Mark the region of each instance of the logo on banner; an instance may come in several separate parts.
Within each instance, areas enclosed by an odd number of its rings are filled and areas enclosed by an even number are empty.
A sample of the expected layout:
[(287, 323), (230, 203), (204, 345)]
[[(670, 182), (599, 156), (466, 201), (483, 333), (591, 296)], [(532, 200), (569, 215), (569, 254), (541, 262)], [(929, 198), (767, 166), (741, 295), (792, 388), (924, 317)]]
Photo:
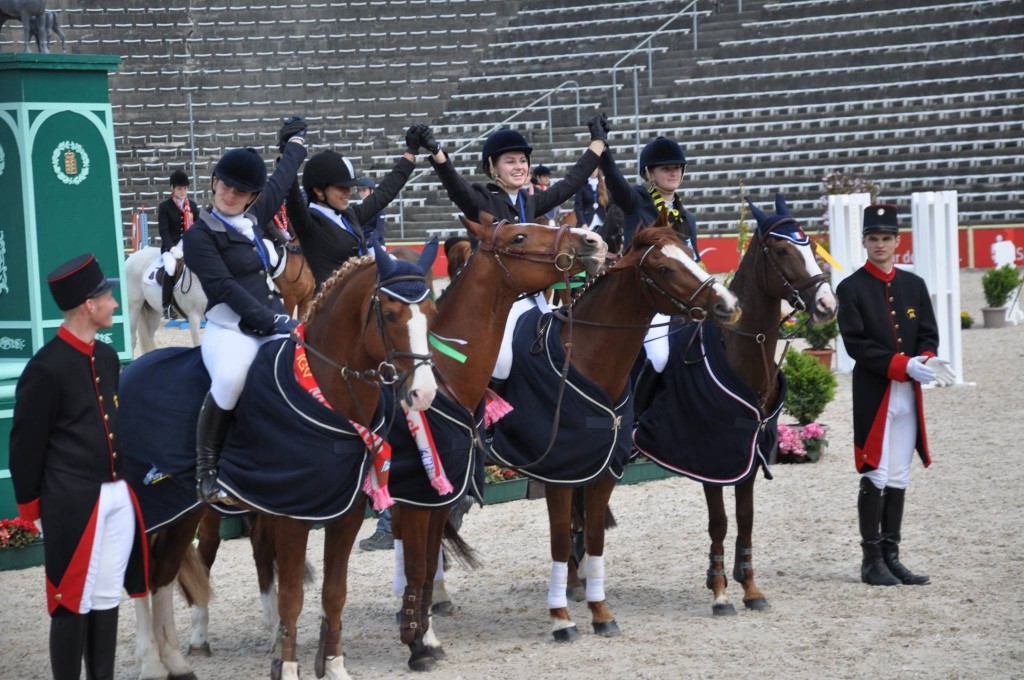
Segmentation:
[(0, 176), (2, 176), (5, 169), (6, 160), (5, 157), (5, 152), (2, 145), (0, 145)]
[(82, 146), (76, 142), (70, 141), (63, 141), (54, 149), (51, 159), (53, 170), (60, 181), (68, 185), (77, 185), (82, 183), (88, 176), (90, 165), (89, 157)]

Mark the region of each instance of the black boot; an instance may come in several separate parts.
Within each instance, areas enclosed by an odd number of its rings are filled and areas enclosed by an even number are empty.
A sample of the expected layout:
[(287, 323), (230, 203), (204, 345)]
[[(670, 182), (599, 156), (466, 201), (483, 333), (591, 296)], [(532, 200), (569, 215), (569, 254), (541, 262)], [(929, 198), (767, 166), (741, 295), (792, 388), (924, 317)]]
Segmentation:
[(638, 375), (634, 386), (633, 397), (634, 419), (638, 420), (644, 411), (649, 407), (662, 384), (662, 375), (656, 371), (650, 361), (646, 361)]
[(881, 532), (882, 492), (866, 477), (861, 477), (858, 501), (859, 527), (862, 539), (863, 559), (861, 569), (861, 581), (869, 585), (878, 586), (900, 585), (900, 580), (891, 573), (883, 560), (881, 548), (882, 538)]
[(73, 613), (59, 606), (51, 618), (49, 645), (50, 649), (50, 657), (54, 680), (79, 680), (87, 631), (87, 615)]
[(200, 502), (211, 503), (228, 502), (230, 498), (217, 483), (218, 465), (220, 454), (233, 419), (233, 410), (225, 410), (217, 405), (211, 394), (207, 394), (200, 412), (197, 429), (197, 463), (196, 467), (197, 495)]
[(85, 653), (86, 680), (114, 680), (115, 657), (117, 644), (118, 618), (119, 607), (111, 609), (99, 611), (94, 610), (87, 615), (88, 619)]
[(174, 278), (172, 275), (168, 275), (165, 270), (162, 285), (162, 303), (163, 315), (165, 319), (172, 319), (176, 317), (173, 307), (172, 300), (173, 302)]
[(887, 487), (884, 496), (881, 523), (882, 536), (883, 540), (881, 546), (883, 558), (891, 573), (905, 585), (924, 585), (930, 583), (930, 576), (915, 574), (899, 561), (899, 548), (901, 537), (901, 528), (906, 490)]

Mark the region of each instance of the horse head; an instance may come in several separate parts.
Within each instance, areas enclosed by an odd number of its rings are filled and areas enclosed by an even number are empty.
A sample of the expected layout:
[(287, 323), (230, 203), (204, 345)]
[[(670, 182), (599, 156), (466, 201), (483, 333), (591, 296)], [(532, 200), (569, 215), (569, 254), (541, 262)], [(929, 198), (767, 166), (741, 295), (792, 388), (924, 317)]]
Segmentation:
[(792, 216), (783, 196), (778, 192), (775, 201), (776, 214), (768, 214), (761, 210), (748, 198), (748, 203), (758, 224), (755, 235), (756, 245), (765, 256), (764, 273), (765, 283), (770, 293), (780, 299), (785, 299), (796, 309), (809, 311), (814, 322), (828, 321), (836, 316), (837, 302), (827, 278), (816, 261), (810, 239)]
[(417, 261), (413, 262), (392, 257), (375, 241), (373, 247), (377, 270), (376, 292), (366, 303), (366, 318), (375, 317), (380, 333), (364, 335), (367, 350), (372, 354), (384, 357), (384, 361), (393, 365), (395, 386), (402, 405), (409, 410), (420, 411), (430, 407), (438, 387), (433, 372), (428, 337), (429, 328), (436, 314), (427, 278), (437, 253), (437, 240), (433, 239), (425, 245)]
[(558, 280), (557, 273), (570, 275), (584, 271), (594, 274), (604, 263), (608, 248), (599, 235), (584, 229), (533, 224), (516, 224), (504, 221), (494, 224), (491, 215), (480, 211), (478, 223), (464, 217), (460, 218), (472, 237), (479, 241), (478, 251), (492, 255), (500, 267), (521, 292), (530, 292), (544, 288)]
[(700, 320), (710, 316), (717, 323), (725, 327), (733, 326), (741, 316), (737, 297), (714, 278), (708, 274), (693, 260), (691, 253), (672, 228), (652, 226), (637, 232), (627, 252), (611, 270), (636, 269), (645, 285), (646, 294), (657, 312), (669, 315), (683, 315)]

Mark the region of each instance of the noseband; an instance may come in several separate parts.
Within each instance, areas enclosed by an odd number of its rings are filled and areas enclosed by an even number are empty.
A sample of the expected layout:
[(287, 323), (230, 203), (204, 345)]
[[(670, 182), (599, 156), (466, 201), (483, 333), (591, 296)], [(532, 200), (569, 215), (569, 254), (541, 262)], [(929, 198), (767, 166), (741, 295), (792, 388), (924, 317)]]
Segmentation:
[(568, 233), (570, 227), (564, 224), (558, 228), (552, 247), (547, 250), (539, 251), (507, 247), (501, 248), (496, 245), (498, 234), (502, 227), (512, 224), (505, 219), (496, 224), (487, 241), (481, 241), (478, 249), (484, 252), (493, 253), (496, 260), (506, 275), (521, 292), (525, 292), (521, 286), (515, 281), (514, 277), (502, 259), (502, 256), (532, 262), (552, 265), (568, 279), (568, 272), (576, 262), (576, 252), (559, 252), (560, 245)]
[[(806, 311), (807, 306), (800, 295), (804, 291), (813, 287), (815, 291), (828, 279), (824, 273), (812, 275), (802, 281), (794, 283), (784, 274), (767, 243), (766, 238), (758, 228), (757, 232), (759, 244), (766, 261), (771, 264), (772, 268), (778, 276), (787, 292), (786, 300), (795, 310)], [(765, 269), (765, 289), (767, 286), (767, 269)]]

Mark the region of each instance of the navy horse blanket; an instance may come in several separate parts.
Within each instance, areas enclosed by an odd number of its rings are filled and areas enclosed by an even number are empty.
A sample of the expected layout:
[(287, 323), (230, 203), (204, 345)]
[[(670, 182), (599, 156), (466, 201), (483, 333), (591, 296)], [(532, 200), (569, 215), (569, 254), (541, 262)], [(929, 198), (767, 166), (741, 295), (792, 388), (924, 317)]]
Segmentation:
[[(519, 468), (523, 474), (546, 483), (568, 485), (585, 485), (608, 471), (619, 480), (630, 449), (628, 429), (634, 419), (630, 386), (614, 401), (599, 387), (570, 364), (562, 401), (557, 403), (566, 353), (560, 339), (562, 321), (547, 313), (539, 339), (537, 331), (542, 312), (537, 308), (522, 315), (517, 323), (513, 339), (513, 363), (503, 396), (515, 409), (496, 422), (490, 456), (502, 465)], [(553, 446), (546, 457), (541, 457), (549, 445), (556, 409), (561, 414)], [(530, 350), (539, 342), (543, 350), (535, 354)]]
[[(245, 389), (235, 411), (235, 422), (227, 437), (220, 461), (219, 482), (224, 489), (248, 505), (262, 512), (318, 522), (332, 521), (349, 512), (360, 498), (362, 484), (371, 463), (365, 444), (346, 417), (322, 405), (299, 384), (294, 373), (295, 343), (288, 338), (262, 345), (248, 374)], [(378, 432), (383, 426), (383, 409), (378, 406), (371, 429)]]
[[(389, 406), (387, 412), (394, 419), (387, 438), (392, 447), (392, 458), (388, 487), (390, 495), (397, 504), (425, 508), (441, 508), (452, 505), (466, 492), (482, 501), (485, 472), (480, 446), (484, 439), (482, 404), (474, 415), (439, 390), (431, 406), (423, 415), (446, 476), (454, 488), (452, 493), (441, 495), (432, 486), (423, 465), (416, 442), (400, 409), (396, 411)], [(393, 393), (389, 390), (384, 393), (393, 401)]]
[(778, 404), (767, 417), (761, 418), (754, 390), (741, 379), (727, 362), (719, 328), (710, 323), (694, 324), (684, 326), (670, 336), (670, 355), (662, 376), (661, 387), (641, 416), (634, 434), (634, 441), (639, 451), (667, 469), (707, 484), (720, 485), (735, 485), (745, 480), (761, 466), (767, 479), (772, 479), (767, 465), (773, 461), (778, 439), (777, 423), (787, 392), (785, 376), (779, 371), (780, 393)]

